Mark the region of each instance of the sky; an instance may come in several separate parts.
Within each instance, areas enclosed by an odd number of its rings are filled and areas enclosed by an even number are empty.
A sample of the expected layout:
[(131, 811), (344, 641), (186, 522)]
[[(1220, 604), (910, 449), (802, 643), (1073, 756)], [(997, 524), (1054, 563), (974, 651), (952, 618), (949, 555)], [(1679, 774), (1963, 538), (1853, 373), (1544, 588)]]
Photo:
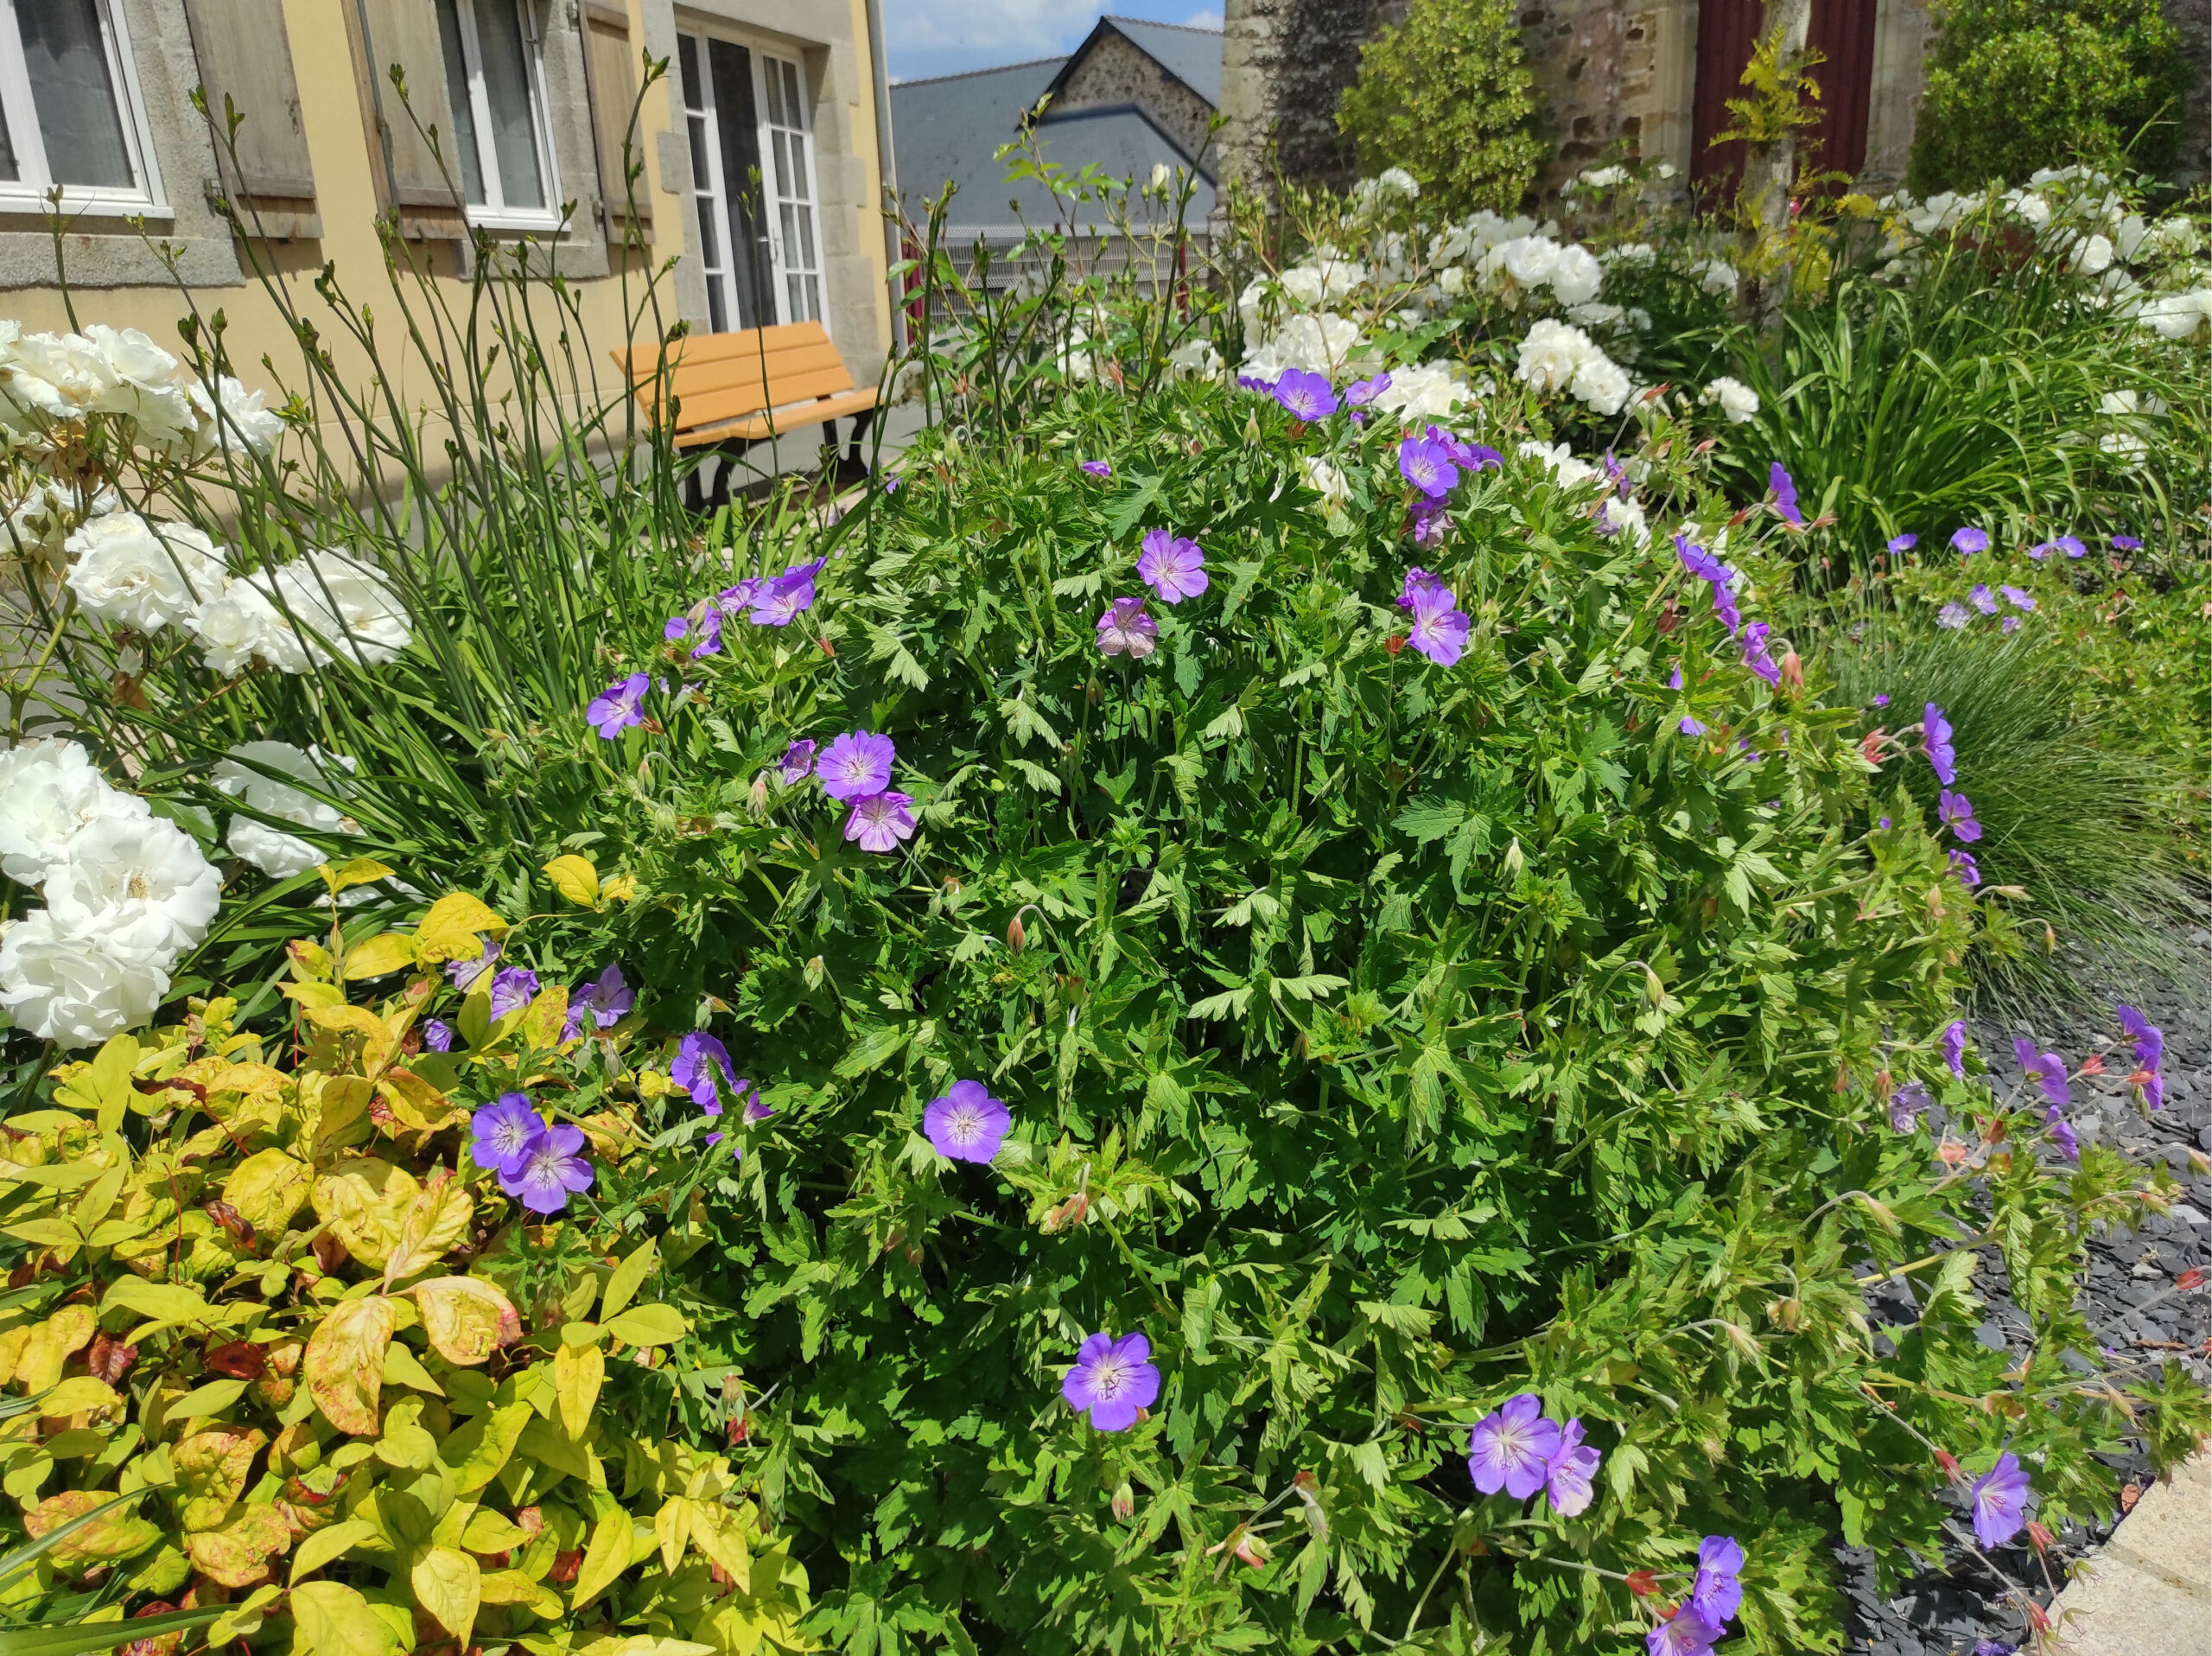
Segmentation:
[(1223, 16), (1222, 5), (1198, 0), (883, 0), (889, 75), (893, 81), (939, 76), (1065, 54), (1077, 46), (1103, 14), (1219, 29)]

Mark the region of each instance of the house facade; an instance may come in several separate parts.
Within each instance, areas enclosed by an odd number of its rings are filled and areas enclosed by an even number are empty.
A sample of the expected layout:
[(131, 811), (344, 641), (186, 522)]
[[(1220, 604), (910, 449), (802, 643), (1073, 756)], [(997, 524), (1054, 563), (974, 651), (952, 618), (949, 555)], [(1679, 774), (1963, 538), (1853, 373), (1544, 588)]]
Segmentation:
[[(46, 0), (0, 6), (0, 309), (28, 330), (69, 327), (64, 271), (79, 320), (137, 328), (173, 348), (181, 314), (223, 312), (234, 371), (255, 385), (264, 351), (281, 370), (298, 359), (291, 328), (255, 273), (279, 275), (305, 321), (333, 323), (310, 282), (327, 264), (346, 294), (388, 315), (393, 294), (373, 220), (388, 213), (448, 300), (464, 303), (477, 239), (537, 241), (572, 288), (599, 365), (627, 335), (647, 277), (671, 258), (657, 319), (715, 329), (818, 319), (861, 379), (873, 378), (892, 342), (881, 194), (888, 177), (878, 0)], [(237, 111), (236, 147), (218, 143), (192, 99), (198, 87), (216, 124)], [(367, 366), (337, 326), (321, 326), (342, 371)], [(56, 194), (66, 229), (57, 245), (48, 217)], [(647, 54), (669, 68), (640, 91)]]

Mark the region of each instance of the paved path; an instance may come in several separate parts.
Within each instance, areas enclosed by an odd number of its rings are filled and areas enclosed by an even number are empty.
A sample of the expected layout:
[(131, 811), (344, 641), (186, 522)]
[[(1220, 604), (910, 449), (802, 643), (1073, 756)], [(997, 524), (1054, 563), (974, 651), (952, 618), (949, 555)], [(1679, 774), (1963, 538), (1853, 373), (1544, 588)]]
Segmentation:
[(2212, 1457), (2201, 1452), (2177, 1471), (2170, 1483), (2153, 1483), (2105, 1545), (2094, 1553), (2059, 1597), (2062, 1647), (2075, 1656), (2212, 1656)]

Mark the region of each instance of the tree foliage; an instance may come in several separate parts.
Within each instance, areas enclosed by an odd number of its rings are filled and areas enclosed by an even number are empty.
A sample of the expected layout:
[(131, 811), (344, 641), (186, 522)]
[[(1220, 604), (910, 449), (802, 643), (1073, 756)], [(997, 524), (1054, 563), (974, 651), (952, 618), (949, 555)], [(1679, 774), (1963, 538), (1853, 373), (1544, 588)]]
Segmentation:
[(1456, 215), (1480, 207), (1511, 212), (1527, 191), (1545, 151), (1531, 131), (1535, 105), (1520, 43), (1515, 9), (1509, 0), (1414, 0), (1403, 23), (1382, 33), (1363, 48), (1359, 79), (1341, 95), (1338, 124), (1357, 144), (1362, 166), (1371, 174), (1395, 166), (1411, 173), (1442, 213)]

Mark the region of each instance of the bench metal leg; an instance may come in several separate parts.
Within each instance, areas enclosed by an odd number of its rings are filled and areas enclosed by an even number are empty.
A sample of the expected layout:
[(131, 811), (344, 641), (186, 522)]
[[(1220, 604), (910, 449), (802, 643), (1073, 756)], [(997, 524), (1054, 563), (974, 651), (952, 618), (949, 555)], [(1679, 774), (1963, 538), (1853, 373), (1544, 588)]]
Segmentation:
[(855, 463), (862, 461), (861, 445), (867, 433), (871, 427), (876, 411), (870, 409), (862, 411), (854, 417), (849, 458)]

